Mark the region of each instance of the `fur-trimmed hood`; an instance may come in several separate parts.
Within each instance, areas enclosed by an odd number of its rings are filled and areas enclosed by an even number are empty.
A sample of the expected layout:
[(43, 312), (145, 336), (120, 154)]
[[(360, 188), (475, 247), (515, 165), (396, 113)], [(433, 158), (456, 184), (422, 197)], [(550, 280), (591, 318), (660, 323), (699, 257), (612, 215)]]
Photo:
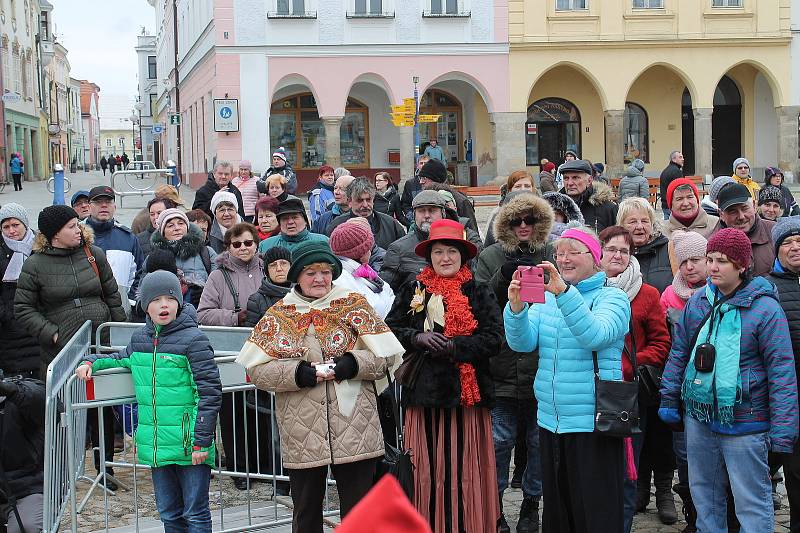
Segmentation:
[[(38, 232), (35, 237), (32, 246), (32, 252), (36, 253), (40, 253), (48, 249), (54, 249), (52, 245), (42, 233)], [(81, 230), (84, 244), (92, 245), (94, 242), (94, 232), (91, 227), (84, 224), (78, 224)]]
[(584, 218), (578, 206), (568, 195), (552, 191), (543, 194), (542, 197), (549, 203), (553, 210), (561, 213), (567, 218), (567, 222), (579, 222), (582, 226), (584, 223)]
[(515, 218), (520, 218), (532, 213), (537, 221), (534, 225), (531, 237), (531, 242), (541, 245), (547, 242), (554, 220), (554, 213), (548, 201), (531, 193), (521, 195), (514, 198), (502, 207), (495, 218), (493, 231), (496, 241), (500, 243), (505, 250), (510, 252), (517, 249), (520, 243), (509, 222)]
[(590, 186), (592, 190), (588, 200), (590, 204), (595, 205), (595, 206), (610, 202), (614, 202), (615, 198), (613, 190), (610, 186), (601, 182), (593, 181)]
[(154, 231), (151, 237), (151, 242), (155, 248), (171, 250), (175, 254), (177, 259), (186, 260), (199, 254), (202, 248), (206, 246), (203, 236), (202, 230), (194, 224), (190, 222), (188, 232), (179, 240), (175, 242), (170, 242), (166, 240), (160, 231)]

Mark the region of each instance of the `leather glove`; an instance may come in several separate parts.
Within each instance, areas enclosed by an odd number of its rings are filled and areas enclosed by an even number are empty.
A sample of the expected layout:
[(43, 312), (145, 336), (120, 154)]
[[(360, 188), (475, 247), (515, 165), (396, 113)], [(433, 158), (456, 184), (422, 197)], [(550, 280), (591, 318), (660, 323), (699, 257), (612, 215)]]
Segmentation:
[(358, 364), (354, 356), (350, 353), (347, 353), (342, 356), (334, 359), (335, 363), (336, 363), (333, 369), (336, 381), (341, 381), (354, 378), (358, 372)]
[(501, 266), (501, 274), (505, 280), (509, 282), (513, 279), (513, 275), (519, 266), (535, 266), (538, 264), (531, 255), (522, 255), (509, 260)]
[(245, 324), (247, 316), (247, 309), (243, 309), (238, 312), (237, 319), (237, 324), (238, 326), (242, 326)]
[(448, 338), (443, 349), (439, 351), (433, 352), (430, 354), (434, 357), (448, 359), (452, 361), (454, 359), (455, 349), (454, 341)]
[(8, 397), (12, 396), (18, 392), (18, 386), (13, 382), (9, 380), (0, 380), (0, 396), (4, 396)]
[(414, 345), (427, 351), (433, 353), (445, 350), (447, 343), (449, 339), (441, 333), (429, 331), (427, 332), (418, 333), (414, 338)]
[(295, 381), (298, 387), (303, 388), (311, 388), (317, 385), (316, 369), (307, 361), (301, 361), (296, 370), (295, 377)]

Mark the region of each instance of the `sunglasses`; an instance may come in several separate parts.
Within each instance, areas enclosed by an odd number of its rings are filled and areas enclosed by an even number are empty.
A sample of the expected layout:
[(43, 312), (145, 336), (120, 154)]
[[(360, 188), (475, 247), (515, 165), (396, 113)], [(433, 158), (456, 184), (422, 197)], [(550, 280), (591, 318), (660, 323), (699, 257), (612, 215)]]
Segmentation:
[(532, 215), (528, 215), (521, 218), (515, 218), (510, 220), (510, 227), (516, 227), (521, 226), (523, 222), (528, 226), (530, 226), (536, 223), (536, 218)]
[(233, 241), (229, 244), (235, 249), (239, 249), (243, 244), (246, 248), (247, 247), (253, 246), (255, 241), (253, 240), (245, 240), (243, 241)]

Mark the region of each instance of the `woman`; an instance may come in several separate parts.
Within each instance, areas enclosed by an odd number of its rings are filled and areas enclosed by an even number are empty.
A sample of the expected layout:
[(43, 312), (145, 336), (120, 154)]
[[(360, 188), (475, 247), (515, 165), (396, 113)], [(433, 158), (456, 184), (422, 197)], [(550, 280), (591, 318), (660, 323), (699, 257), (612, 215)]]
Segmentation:
[(507, 178), (506, 187), (507, 192), (518, 190), (524, 190), (537, 193), (533, 177), (530, 173), (524, 170), (519, 170), (511, 173)]
[(335, 283), (365, 297), (378, 315), (384, 320), (388, 314), (395, 298), (392, 288), (378, 276), (377, 272), (369, 265), (374, 238), (368, 224), (353, 222), (360, 216), (336, 227), (330, 237), (330, 246), (334, 254), (338, 257), (342, 264), (342, 273)]
[(659, 415), (668, 424), (685, 426), (692, 498), (697, 509), (697, 531), (727, 531), (725, 487), (730, 483), (737, 517), (743, 532), (774, 531), (774, 519), (768, 452), (791, 453), (798, 431), (797, 388), (792, 347), (785, 315), (776, 298), (774, 286), (762, 277), (751, 278), (748, 271), (752, 263), (752, 250), (748, 236), (736, 228), (724, 228), (709, 239), (706, 251), (709, 284), (691, 296), (675, 329), (672, 350), (663, 374)]
[(290, 196), (287, 190), (287, 180), (282, 174), (273, 174), (265, 180), (268, 197), (269, 196), (275, 198), (279, 202), (283, 202)]
[(618, 201), (621, 202), (629, 198), (637, 198), (649, 199), (649, 186), (647, 178), (643, 174), (645, 163), (637, 158), (628, 168), (620, 180), (617, 192)]
[(260, 196), (256, 185), (258, 180), (254, 176), (252, 172), (252, 166), (250, 160), (242, 160), (239, 164), (238, 175), (233, 178), (232, 182), (235, 187), (238, 188), (242, 196), (243, 208), (245, 215), (245, 221), (253, 224), (255, 215), (255, 206)]
[(623, 526), (623, 440), (594, 433), (595, 404), (593, 350), (597, 355), (600, 378), (606, 380), (623, 380), (621, 355), (630, 320), (630, 304), (624, 292), (617, 288), (606, 286), (606, 275), (601, 269), (601, 245), (589, 228), (570, 228), (555, 242), (558, 270), (548, 261), (538, 265), (549, 274), (544, 303), (530, 305), (521, 301), (519, 275), (515, 274), (508, 288), (509, 303), (504, 312), (505, 335), (510, 347), (519, 353), (539, 349), (539, 367), (533, 384), (538, 406), (544, 506), (542, 530), (593, 533), (621, 531)]
[(15, 316), (14, 303), (18, 280), (25, 260), (31, 256), (35, 234), (29, 227), (28, 214), (24, 207), (15, 203), (7, 203), (0, 208), (0, 229), (2, 229), (2, 241), (0, 241), (0, 277), (2, 281), (0, 287), (0, 368), (6, 376), (21, 376), (41, 379), (39, 374), (40, 362), (40, 350), (37, 338), (29, 334)]
[(783, 212), (782, 216), (791, 216), (800, 214), (800, 210), (789, 188), (784, 185), (784, 176), (782, 170), (776, 167), (767, 167), (765, 170), (765, 184), (761, 188), (771, 185), (780, 189), (782, 194), (782, 202)]
[[(663, 309), (659, 304), (660, 294), (654, 287), (643, 282), (637, 259), (631, 256), (633, 240), (629, 232), (621, 226), (612, 226), (603, 230), (599, 236), (602, 248), (601, 266), (607, 277), (607, 285), (621, 289), (625, 292), (631, 305), (631, 319), (630, 330), (625, 339), (625, 350), (635, 357), (638, 365), (649, 365), (662, 370), (671, 346)], [(647, 440), (664, 438), (671, 443), (671, 432), (657, 417), (657, 398), (650, 398), (640, 393), (639, 398), (640, 426), (643, 432), (632, 437), (634, 463), (638, 468), (639, 458), (642, 447)], [(671, 493), (671, 478), (657, 477), (655, 481), (657, 506), (661, 523), (672, 524), (678, 521)], [(637, 481), (625, 479), (625, 532), (630, 531), (636, 506)], [(634, 379), (631, 361), (627, 356), (622, 358), (624, 380), (629, 381)]]
[(226, 232), (236, 224), (242, 222), (241, 218), (238, 213), (238, 201), (233, 193), (226, 191), (217, 191), (212, 198), (210, 207), (214, 217), (210, 231), (209, 244), (213, 250), (219, 254), (225, 251), (224, 236)]
[(180, 209), (167, 209), (160, 214), (157, 220), (157, 228), (152, 237), (153, 248), (170, 250), (175, 254), (177, 266), (189, 288), (183, 299), (197, 308), (203, 288), (213, 267), (213, 261), (217, 254), (211, 247), (206, 246), (204, 237), (199, 227), (189, 222), (187, 216)]
[(556, 183), (556, 176), (555, 178), (556, 167), (554, 163), (549, 161), (542, 164), (539, 176), (539, 188), (543, 193), (548, 192), (554, 192), (558, 191), (558, 187)]
[(289, 294), (270, 308), (256, 326), (237, 359), (257, 388), (275, 393), (283, 463), (289, 474), (293, 498), (293, 533), (319, 533), (323, 532), (322, 507), (329, 465), (337, 482), (342, 519), (371, 488), (378, 458), (384, 455), (383, 437), (378, 416), (375, 380), (383, 378), (403, 348), (383, 321), (374, 312), (363, 297), (333, 284), (341, 272), (341, 265), (325, 241), (305, 241), (295, 249), (288, 279), (295, 285)]
[(554, 191), (549, 192), (545, 192), (542, 196), (550, 205), (554, 212), (555, 219), (547, 241), (552, 242), (559, 238), (568, 229), (572, 227), (579, 227), (585, 224), (583, 216), (577, 204), (568, 195)]
[(280, 227), (277, 218), (278, 206), (279, 202), (276, 199), (269, 196), (265, 196), (258, 200), (255, 207), (256, 217), (255, 223), (258, 230), (259, 241), (263, 241), (270, 237), (277, 235), (280, 231)]
[(648, 201), (642, 198), (630, 198), (620, 203), (617, 215), (617, 225), (621, 226), (630, 232), (633, 240), (633, 254), (639, 262), (644, 282), (653, 286), (661, 293), (669, 286), (673, 278), (668, 249), (668, 239), (661, 234), (655, 211)]
[(393, 182), (392, 176), (387, 172), (382, 171), (375, 174), (374, 180), (376, 191), (374, 202), (374, 210), (391, 216), (396, 219), (406, 227), (408, 226), (408, 221), (402, 211), (400, 204), (400, 195), (397, 188)]
[(477, 253), (477, 246), (464, 239), (464, 225), (444, 218), (431, 223), (428, 240), (420, 242), (414, 250), (417, 255), (425, 258), (428, 264), (416, 278), (404, 285), (386, 321), (405, 348), (404, 362), (395, 373), (402, 386), (402, 403), (405, 408), (404, 438), (406, 447), (411, 450), (414, 469), (414, 505), (436, 533), (478, 532), (495, 531), (499, 517), (494, 451), (490, 411), (494, 403), (494, 388), (489, 367), (489, 358), (500, 350), (501, 328), (497, 303), (490, 287), (474, 282), (469, 262)]
[(671, 181), (667, 188), (667, 205), (671, 212), (670, 217), (663, 232), (664, 236), (670, 239), (679, 231), (692, 231), (700, 234), (707, 239), (719, 228), (719, 217), (709, 214), (700, 207), (700, 196), (697, 187), (692, 180), (685, 178), (679, 178)]
[(201, 209), (196, 209), (185, 212), (188, 220), (188, 221), (194, 224), (202, 231), (203, 235), (204, 243), (208, 242), (210, 229), (212, 222), (210, 217)]
[(291, 266), (291, 252), (283, 247), (276, 246), (269, 249), (262, 257), (264, 268), (264, 277), (258, 290), (248, 298), (245, 327), (254, 327), (270, 307), (287, 295), (291, 288), (291, 284), (288, 280), (288, 272)]
[(38, 340), (41, 351), (40, 375), (45, 377), (47, 366), (83, 324), (87, 319), (92, 322), (92, 339), (98, 326), (106, 321), (125, 321), (126, 317), (113, 273), (102, 249), (92, 245), (94, 235), (88, 227), (78, 224), (77, 214), (71, 207), (56, 205), (43, 208), (38, 217), (39, 234), (33, 239), (32, 254), (24, 263), (18, 278), (14, 309), (16, 318), (29, 335)]

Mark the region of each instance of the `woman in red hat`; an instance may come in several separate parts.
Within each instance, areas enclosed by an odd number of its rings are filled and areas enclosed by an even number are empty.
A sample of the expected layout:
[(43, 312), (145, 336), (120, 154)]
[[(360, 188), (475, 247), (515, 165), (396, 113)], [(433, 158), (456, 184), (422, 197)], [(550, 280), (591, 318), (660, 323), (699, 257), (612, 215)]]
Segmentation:
[(406, 448), (411, 449), (414, 468), (414, 504), (435, 533), (496, 531), (499, 513), (490, 410), (494, 401), (494, 388), (489, 369), (489, 358), (498, 352), (502, 338), (499, 309), (494, 294), (487, 285), (475, 283), (469, 262), (478, 253), (475, 245), (465, 239), (463, 225), (451, 220), (438, 220), (431, 225), (428, 239), (416, 245), (415, 254), (426, 259), (428, 264), (417, 277), (400, 290), (386, 322), (406, 349), (402, 365), (397, 369), (396, 378), (403, 385), (401, 398), (404, 408), (404, 440)]

